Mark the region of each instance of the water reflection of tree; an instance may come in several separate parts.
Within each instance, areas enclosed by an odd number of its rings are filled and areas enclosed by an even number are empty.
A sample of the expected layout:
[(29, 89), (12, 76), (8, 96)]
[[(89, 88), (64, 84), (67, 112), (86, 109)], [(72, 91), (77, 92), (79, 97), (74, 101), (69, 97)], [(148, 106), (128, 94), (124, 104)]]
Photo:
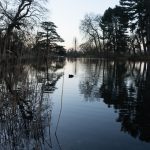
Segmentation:
[[(141, 62), (137, 63), (133, 62), (112, 62), (102, 61), (100, 71), (97, 71), (98, 78), (94, 78), (94, 80), (91, 80), (95, 70), (91, 72), (89, 68), (87, 68), (88, 78), (84, 78), (84, 80), (80, 82), (80, 86), (81, 92), (85, 95), (86, 99), (95, 100), (96, 95), (100, 97), (98, 98), (103, 98), (105, 103), (110, 107), (114, 107), (115, 110), (118, 114), (117, 122), (121, 122), (121, 131), (125, 132), (129, 134), (134, 137), (144, 141), (150, 142), (150, 105), (149, 97), (150, 87), (150, 64), (145, 62)], [(92, 64), (87, 66), (92, 67)], [(97, 63), (94, 67), (96, 68)], [(99, 90), (97, 94), (97, 89)], [(102, 75), (102, 80), (101, 78)]]
[[(16, 64), (12, 65), (12, 64), (4, 64), (0, 66), (0, 125), (0, 149), (5, 149), (9, 150), (16, 149), (14, 150), (27, 149), (50, 149), (52, 146), (50, 133), (50, 129), (51, 111), (52, 104), (49, 98), (49, 93), (53, 91), (56, 83), (58, 79), (62, 76), (62, 73), (58, 74), (55, 73), (55, 77), (47, 79), (47, 74), (54, 74), (54, 72), (40, 71), (30, 69), (33, 68), (22, 64)], [(37, 76), (42, 78), (42, 82), (38, 82)], [(32, 73), (30, 71), (32, 70)]]
[(102, 86), (100, 89), (101, 94), (104, 99), (104, 102), (109, 105), (113, 105), (113, 106), (117, 112), (118, 112), (119, 116), (117, 120), (119, 122), (121, 122), (121, 130), (125, 132), (128, 132), (131, 136), (136, 137), (137, 137), (141, 140), (145, 141), (150, 142), (150, 108), (149, 110), (150, 105), (148, 93), (149, 90), (150, 92), (150, 81), (149, 68), (149, 64), (145, 63), (126, 63), (122, 64), (118, 63), (115, 63), (113, 68), (114, 72), (113, 74), (108, 68), (108, 77), (106, 74), (104, 77), (104, 81)]
[(84, 67), (86, 67), (86, 72), (84, 80), (80, 81), (79, 87), (82, 95), (83, 94), (84, 94), (85, 100), (88, 101), (99, 100), (99, 85), (101, 81), (100, 82), (101, 78), (100, 74), (101, 72), (102, 62), (100, 62), (97, 60), (86, 60), (86, 62), (82, 62), (88, 64)]

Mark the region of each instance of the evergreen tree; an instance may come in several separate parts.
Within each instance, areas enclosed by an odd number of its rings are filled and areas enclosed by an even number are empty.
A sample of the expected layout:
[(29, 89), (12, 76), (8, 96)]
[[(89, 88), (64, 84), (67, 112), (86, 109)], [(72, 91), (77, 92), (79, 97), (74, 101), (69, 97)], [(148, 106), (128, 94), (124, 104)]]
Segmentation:
[(150, 52), (150, 0), (144, 0), (144, 4), (146, 9), (146, 27), (147, 33), (146, 31), (147, 41), (147, 46), (149, 54)]
[(44, 30), (42, 32), (38, 32), (37, 35), (37, 45), (41, 47), (43, 50), (44, 48), (44, 54), (46, 51), (46, 55), (48, 55), (48, 51), (51, 51), (51, 53), (54, 48), (55, 50), (57, 46), (58, 48), (57, 42), (64, 42), (64, 41), (57, 32), (56, 29), (57, 28), (55, 24), (52, 22), (42, 22), (41, 24), (41, 28)]
[(144, 1), (146, 0), (120, 0), (120, 5), (121, 5), (123, 9), (124, 7), (124, 12), (128, 14), (129, 18), (129, 25), (130, 29), (133, 34), (137, 34), (140, 42), (141, 42), (144, 52), (145, 53), (147, 53), (147, 44), (146, 46), (147, 40), (147, 36), (146, 34), (148, 29), (145, 27), (147, 27), (146, 23), (147, 25), (146, 12), (146, 8), (144, 4)]
[(128, 23), (128, 15), (125, 14), (123, 8), (118, 6), (117, 5), (114, 9), (110, 8), (107, 9), (104, 14), (102, 18), (101, 27), (104, 33), (104, 39), (108, 40), (107, 41), (107, 49), (109, 50), (113, 50), (113, 51), (118, 53), (126, 52), (128, 48), (127, 45), (128, 37), (127, 33)]

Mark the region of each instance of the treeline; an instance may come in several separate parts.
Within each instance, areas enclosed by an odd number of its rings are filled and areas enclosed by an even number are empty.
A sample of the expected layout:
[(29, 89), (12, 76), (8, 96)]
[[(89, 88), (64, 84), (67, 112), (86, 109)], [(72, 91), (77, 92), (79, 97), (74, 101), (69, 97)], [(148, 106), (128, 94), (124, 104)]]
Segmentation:
[[(12, 1), (6, 0), (1, 0), (0, 3), (0, 59), (3, 60), (7, 60), (8, 58), (21, 57), (29, 55), (35, 55), (35, 56), (43, 54), (42, 56), (46, 56), (49, 55), (49, 51), (53, 52), (54, 56), (55, 55), (60, 54), (60, 55), (64, 55), (65, 51), (65, 49), (61, 46), (56, 43), (59, 42), (63, 42), (63, 40), (59, 35), (56, 30), (57, 29), (56, 25), (52, 22), (46, 19), (46, 18), (48, 11), (46, 8), (47, 2), (47, 0), (10, 0)], [(57, 52), (55, 54), (54, 51), (55, 51)]]
[(150, 55), (150, 1), (148, 0), (120, 0), (120, 4), (119, 6), (115, 6), (115, 8), (108, 8), (101, 17), (101, 15), (99, 15), (87, 14), (81, 22), (80, 27), (80, 29), (84, 36), (86, 40), (85, 43), (81, 44), (80, 46), (81, 52), (82, 50), (83, 55), (88, 55), (100, 57), (118, 56), (119, 55), (123, 56), (128, 55), (126, 56), (146, 55)]

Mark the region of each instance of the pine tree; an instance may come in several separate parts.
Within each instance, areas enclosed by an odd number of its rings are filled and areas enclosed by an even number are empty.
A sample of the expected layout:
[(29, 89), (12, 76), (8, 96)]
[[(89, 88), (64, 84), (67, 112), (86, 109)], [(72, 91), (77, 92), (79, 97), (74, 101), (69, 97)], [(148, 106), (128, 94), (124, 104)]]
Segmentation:
[(104, 14), (102, 18), (101, 26), (104, 33), (104, 37), (107, 41), (107, 49), (113, 50), (116, 53), (122, 53), (126, 52), (128, 48), (127, 45), (128, 37), (127, 33), (128, 23), (128, 15), (125, 14), (123, 8), (118, 6), (117, 5), (114, 9), (110, 8), (107, 9)]
[(42, 22), (41, 24), (41, 28), (44, 30), (42, 32), (38, 32), (37, 35), (37, 39), (38, 45), (39, 45), (45, 50), (46, 54), (47, 55), (48, 55), (48, 51), (52, 50), (53, 49), (59, 45), (55, 44), (58, 42), (64, 42), (64, 41), (58, 34), (56, 30), (57, 26), (52, 22)]
[(150, 0), (144, 0), (144, 4), (146, 9), (146, 27), (147, 33), (146, 31), (147, 35), (147, 45), (149, 55), (150, 53)]
[(147, 37), (146, 35), (148, 28), (146, 28), (147, 21), (146, 16), (146, 8), (144, 4), (144, 1), (146, 0), (120, 0), (120, 4), (124, 9), (125, 13), (127, 13), (129, 17), (129, 25), (131, 33), (136, 34), (137, 34), (140, 41), (142, 45), (144, 52), (145, 53), (147, 53), (147, 44), (146, 46), (147, 41)]

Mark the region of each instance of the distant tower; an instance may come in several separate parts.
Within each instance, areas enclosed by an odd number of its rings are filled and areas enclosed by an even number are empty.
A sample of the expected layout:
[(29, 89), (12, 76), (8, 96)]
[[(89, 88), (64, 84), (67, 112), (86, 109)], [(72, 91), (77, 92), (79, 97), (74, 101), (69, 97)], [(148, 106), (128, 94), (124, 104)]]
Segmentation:
[(74, 41), (74, 50), (77, 51), (77, 38), (75, 36)]

